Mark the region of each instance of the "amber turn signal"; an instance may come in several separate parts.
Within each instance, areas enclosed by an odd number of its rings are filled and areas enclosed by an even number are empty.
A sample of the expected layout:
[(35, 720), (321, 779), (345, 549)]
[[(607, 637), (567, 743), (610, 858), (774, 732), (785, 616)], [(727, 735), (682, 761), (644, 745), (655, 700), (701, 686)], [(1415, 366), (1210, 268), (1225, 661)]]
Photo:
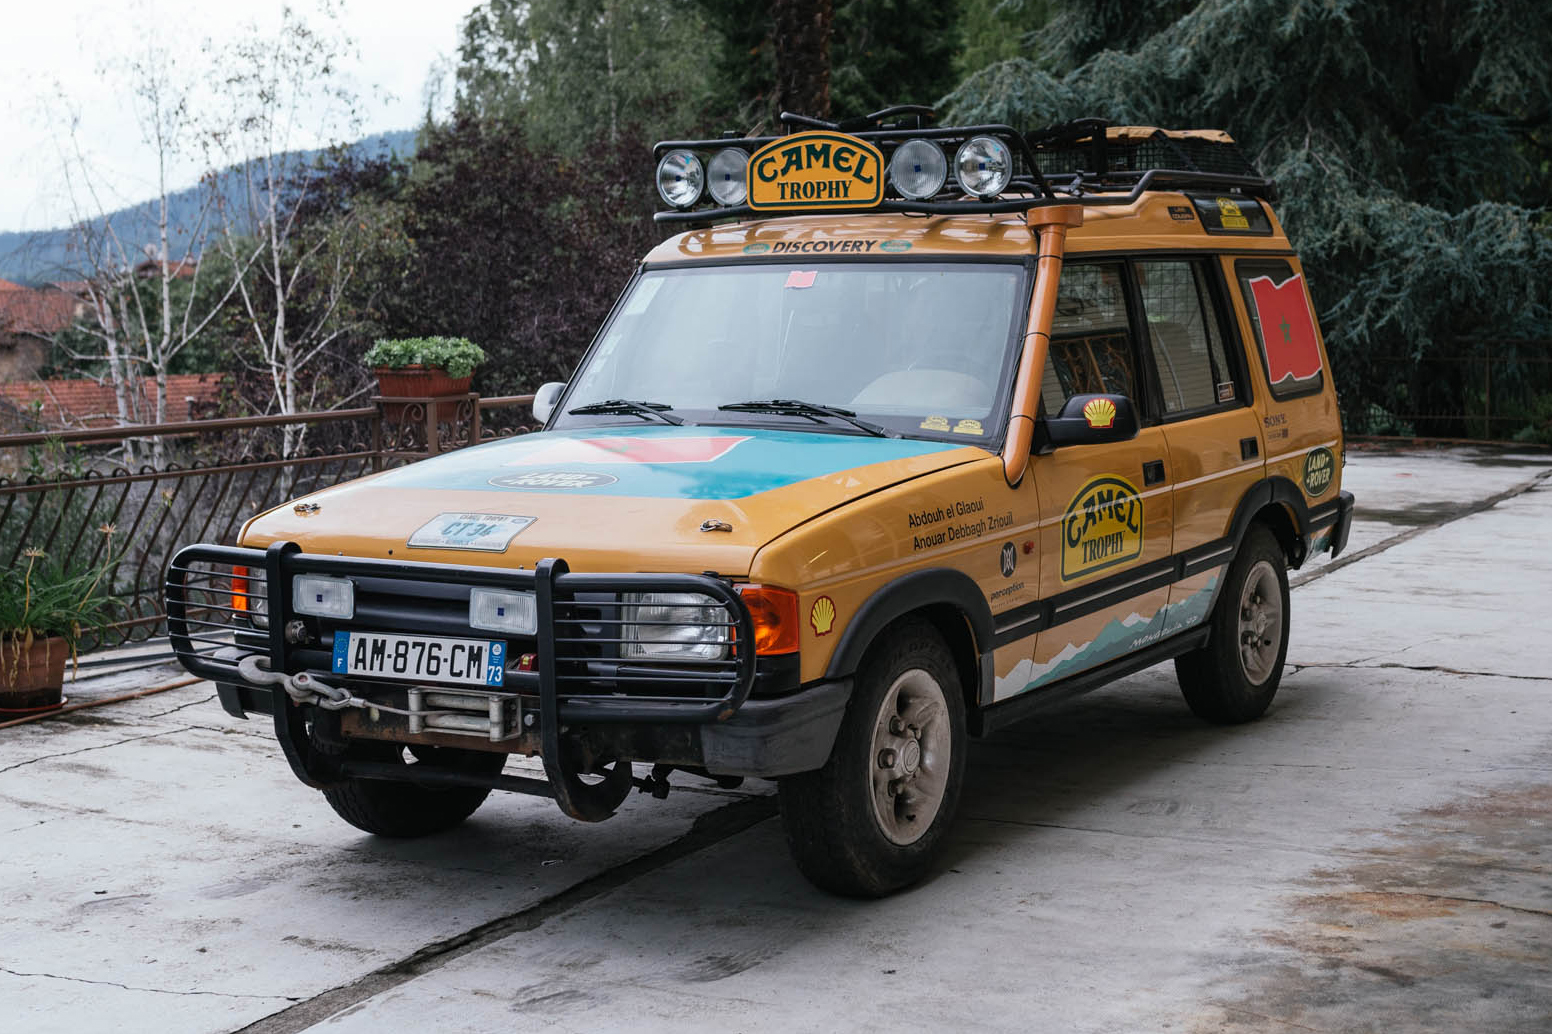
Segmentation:
[(796, 652), (799, 648), (800, 625), (798, 615), (798, 598), (796, 593), (785, 589), (760, 585), (746, 585), (740, 587), (741, 596), (750, 613), (754, 629), (755, 651), (757, 655), (775, 655)]
[(232, 605), (233, 610), (246, 613), (249, 609), (249, 582), (248, 577), (249, 571), (246, 566), (234, 565), (232, 569), (231, 581)]

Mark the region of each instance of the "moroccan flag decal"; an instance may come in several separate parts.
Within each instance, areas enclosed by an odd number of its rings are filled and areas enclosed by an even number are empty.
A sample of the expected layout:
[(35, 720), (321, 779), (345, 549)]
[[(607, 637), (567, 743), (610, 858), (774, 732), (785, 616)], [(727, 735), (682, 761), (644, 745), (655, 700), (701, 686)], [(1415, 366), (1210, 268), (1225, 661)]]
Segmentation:
[(1277, 285), (1270, 277), (1258, 277), (1249, 281), (1258, 314), (1263, 348), (1270, 382), (1275, 387), (1290, 387), (1318, 376), (1323, 368), (1314, 324), (1306, 297), (1302, 275), (1297, 274)]

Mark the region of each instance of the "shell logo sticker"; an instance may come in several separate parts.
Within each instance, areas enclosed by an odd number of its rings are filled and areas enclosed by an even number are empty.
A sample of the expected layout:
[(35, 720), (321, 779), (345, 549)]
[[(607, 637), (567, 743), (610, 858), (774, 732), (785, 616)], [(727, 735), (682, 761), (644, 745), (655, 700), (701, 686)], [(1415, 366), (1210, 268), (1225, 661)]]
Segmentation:
[(751, 209), (863, 209), (876, 207), (883, 199), (883, 155), (875, 146), (859, 138), (835, 132), (815, 131), (783, 136), (762, 147), (750, 157), (746, 177), (749, 189), (747, 203)]
[(827, 596), (821, 596), (813, 603), (810, 614), (810, 623), (817, 637), (828, 635), (832, 631), (836, 610), (833, 600)]
[(1135, 486), (1120, 476), (1104, 475), (1087, 481), (1073, 497), (1065, 513), (1061, 527), (1061, 579), (1067, 581), (1130, 562), (1141, 556), (1143, 545), (1144, 503)]
[(1116, 415), (1116, 408), (1113, 402), (1105, 398), (1095, 398), (1084, 406), (1082, 411), (1089, 427), (1093, 429), (1107, 429), (1113, 427), (1114, 419)]

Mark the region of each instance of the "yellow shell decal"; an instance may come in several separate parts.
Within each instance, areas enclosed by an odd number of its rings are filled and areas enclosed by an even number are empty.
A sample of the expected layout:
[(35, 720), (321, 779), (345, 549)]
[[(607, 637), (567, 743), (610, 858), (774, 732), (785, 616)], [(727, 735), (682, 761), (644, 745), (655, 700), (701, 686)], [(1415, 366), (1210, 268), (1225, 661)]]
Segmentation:
[(1143, 546), (1144, 504), (1135, 486), (1123, 478), (1113, 475), (1103, 475), (1087, 481), (1071, 500), (1062, 522), (1061, 577), (1064, 581), (1075, 579), (1134, 560), (1141, 555)]
[(1099, 429), (1112, 428), (1116, 412), (1116, 406), (1109, 399), (1101, 398), (1096, 398), (1086, 403), (1082, 411), (1090, 428)]
[(821, 637), (830, 633), (833, 627), (835, 615), (835, 605), (829, 596), (820, 596), (811, 607), (810, 622), (816, 636)]
[(883, 199), (884, 163), (882, 153), (873, 145), (856, 137), (828, 131), (815, 131), (780, 137), (752, 154), (747, 169), (748, 205), (755, 210), (862, 209), (876, 207)]

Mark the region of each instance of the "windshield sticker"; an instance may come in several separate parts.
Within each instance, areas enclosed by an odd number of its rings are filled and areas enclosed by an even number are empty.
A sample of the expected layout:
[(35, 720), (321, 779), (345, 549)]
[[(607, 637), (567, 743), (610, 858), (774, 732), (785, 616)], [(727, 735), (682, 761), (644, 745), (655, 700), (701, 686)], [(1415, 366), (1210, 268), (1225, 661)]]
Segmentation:
[(981, 436), (985, 434), (984, 433), (981, 422), (973, 419), (961, 419), (953, 428), (953, 433)]
[(408, 546), (416, 548), (433, 548), (503, 552), (514, 537), (536, 521), (535, 517), (496, 514), (445, 512), (438, 515), (415, 531), (406, 542)]
[(817, 271), (807, 271), (793, 270), (789, 272), (784, 287), (792, 289), (807, 289), (813, 286), (817, 277)]
[(559, 440), (509, 462), (505, 466), (533, 466), (555, 464), (666, 464), (711, 463), (720, 459), (740, 444), (751, 440), (748, 436), (643, 437), (619, 436), (613, 437)]
[(490, 478), (487, 483), (495, 487), (519, 490), (572, 490), (606, 486), (616, 483), (619, 479), (610, 474), (582, 471), (536, 471), (518, 474), (506, 474)]
[(1092, 479), (1083, 485), (1072, 499), (1062, 521), (1061, 577), (1064, 582), (1137, 559), (1142, 554), (1144, 506), (1136, 487), (1119, 476), (1105, 475)]
[(1313, 450), (1307, 455), (1304, 469), (1303, 482), (1306, 492), (1313, 497), (1321, 496), (1331, 485), (1335, 469), (1334, 456), (1329, 448), (1320, 447)]
[(827, 596), (820, 596), (812, 606), (810, 616), (810, 623), (816, 637), (823, 637), (832, 631), (836, 610), (833, 600)]
[(623, 310), (623, 315), (634, 316), (645, 312), (665, 282), (662, 277), (649, 277), (642, 280), (627, 302)]
[(1216, 384), (1216, 393), (1217, 401), (1221, 403), (1233, 401), (1235, 397), (1235, 385), (1231, 382), (1225, 382)]
[(1321, 375), (1322, 364), (1316, 332), (1305, 293), (1302, 274), (1295, 274), (1279, 285), (1266, 275), (1250, 280), (1249, 284), (1257, 311), (1262, 348), (1266, 360), (1269, 380), (1274, 389), (1309, 381)]
[(942, 416), (929, 416), (920, 423), (919, 428), (925, 430), (946, 433), (950, 431), (950, 424), (947, 418)]

